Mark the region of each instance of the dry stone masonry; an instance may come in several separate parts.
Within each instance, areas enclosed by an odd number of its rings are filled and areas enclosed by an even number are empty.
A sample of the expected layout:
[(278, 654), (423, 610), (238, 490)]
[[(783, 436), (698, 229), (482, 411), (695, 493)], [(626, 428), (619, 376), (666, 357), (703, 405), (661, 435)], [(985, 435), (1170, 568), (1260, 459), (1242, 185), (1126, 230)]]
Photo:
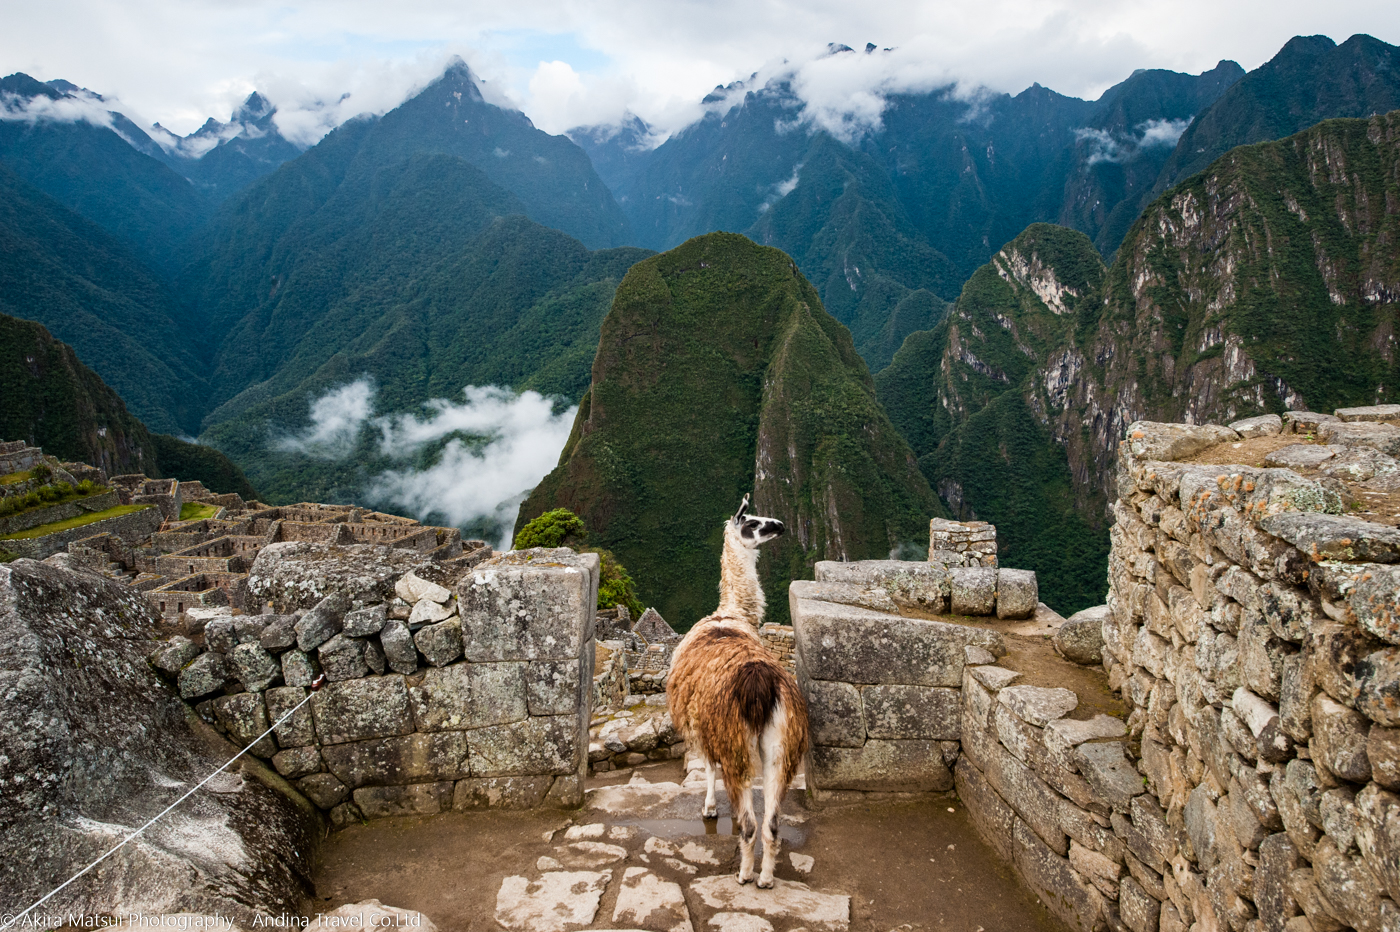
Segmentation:
[[(579, 805), (588, 761), (586, 750), (594, 663), (593, 616), (599, 577), (598, 556), (564, 549), (509, 552), (478, 562), (466, 557), (435, 564), (408, 550), (392, 549), (373, 560), (375, 548), (296, 543), (264, 546), (250, 569), (250, 590), (277, 613), (186, 612), (195, 628), (169, 639), (151, 658), (206, 721), (271, 764), (339, 826), (364, 818), (470, 809)], [(306, 698), (313, 681), (323, 674), (327, 683), (267, 738), (253, 740)]]
[[(990, 664), (1006, 651), (1002, 633), (972, 617), (1028, 619), (1040, 609), (1034, 573), (991, 566), (950, 565), (951, 560), (903, 561), (818, 562), (815, 581), (792, 582), (789, 593), (798, 680), (808, 704), (812, 745), (806, 768), (808, 790), (817, 802), (841, 798), (849, 793), (936, 792), (951, 790), (961, 737), (963, 672), (968, 663)], [(933, 534), (949, 534), (952, 522), (934, 521)], [(972, 525), (980, 535), (990, 525)]]
[(959, 522), (936, 518), (931, 521), (928, 561), (950, 566), (997, 567), (997, 547), (995, 526), (981, 521)]
[(1394, 528), (1341, 513), (1345, 491), (1334, 478), (1309, 479), (1289, 468), (1189, 464), (1193, 456), (1254, 437), (1298, 434), (1300, 442), (1269, 454), (1272, 461), (1337, 462), (1375, 490), (1396, 482), (1393, 456), (1400, 452), (1399, 406), (1341, 410), (1332, 416), (1296, 411), (1223, 426), (1135, 423), (1121, 445), (1110, 566), (1109, 612), (1102, 622), (1103, 658), (1112, 685), (1132, 703), (1129, 733), (1142, 749), (1137, 764), (1148, 790), (1124, 812), (1114, 803), (1113, 826), (1128, 851), (1114, 861), (1120, 873), (1118, 912), (1131, 927), (1283, 930), (1394, 929), (1400, 917), (1400, 628), (1396, 613), (1400, 592), (1400, 538)]

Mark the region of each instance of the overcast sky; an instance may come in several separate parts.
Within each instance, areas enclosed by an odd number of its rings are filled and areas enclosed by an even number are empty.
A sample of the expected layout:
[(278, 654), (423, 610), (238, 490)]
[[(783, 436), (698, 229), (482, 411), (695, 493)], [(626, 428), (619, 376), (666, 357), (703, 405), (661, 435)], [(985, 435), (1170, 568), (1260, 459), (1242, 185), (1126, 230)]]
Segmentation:
[[(433, 78), (453, 54), (463, 56), (498, 95), (519, 107), (542, 128), (557, 133), (576, 125), (612, 122), (629, 109), (669, 132), (698, 116), (698, 100), (717, 84), (792, 68), (800, 93), (832, 122), (879, 120), (881, 91), (927, 89), (953, 80), (1015, 93), (1037, 81), (1062, 93), (1092, 98), (1139, 67), (1200, 72), (1229, 57), (1250, 70), (1270, 58), (1294, 34), (1325, 34), (1340, 42), (1358, 31), (1400, 43), (1400, 4), (1392, 0), (1043, 0), (810, 0), (616, 0), (426, 0), (392, 3), (381, 0), (42, 0), (0, 0), (0, 72), (24, 71), (44, 81), (60, 77), (120, 99), (126, 111), (184, 135), (211, 116), (225, 121), (236, 104), (256, 88), (278, 104), (282, 128), (307, 143), (357, 112), (384, 112)], [(820, 58), (828, 42), (894, 48), (890, 53)]]

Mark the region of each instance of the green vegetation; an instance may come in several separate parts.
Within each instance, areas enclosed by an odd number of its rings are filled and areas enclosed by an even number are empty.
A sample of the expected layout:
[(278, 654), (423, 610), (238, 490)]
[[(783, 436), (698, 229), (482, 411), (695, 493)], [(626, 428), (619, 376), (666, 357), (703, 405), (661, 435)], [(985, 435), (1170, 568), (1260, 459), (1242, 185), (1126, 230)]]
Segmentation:
[[(183, 248), (192, 232), (208, 219), (211, 204), (189, 181), (146, 152), (160, 152), (159, 147), (130, 120), (115, 112), (111, 129), (85, 120), (0, 120), (0, 161), (27, 183), (129, 245), (123, 252), (135, 252), (144, 264), (171, 273), (188, 257)], [(63, 93), (21, 72), (0, 78), (0, 93), (25, 98), (60, 98)], [(93, 264), (79, 262), (73, 270), (92, 268)], [(0, 195), (0, 212), (7, 195)], [(94, 256), (99, 265), (104, 257)], [(146, 153), (137, 150), (144, 143)]]
[[(1036, 412), (1058, 407), (1045, 391), (1044, 367), (1054, 353), (1074, 346), (1101, 306), (1105, 267), (1087, 236), (1058, 226), (1035, 224), (1005, 246), (999, 256), (972, 276), (944, 323), (933, 330), (912, 334), (876, 381), (879, 396), (917, 454), (928, 481), (962, 518), (976, 517), (997, 525), (1001, 565), (1036, 570), (1042, 600), (1063, 614), (1101, 603), (1106, 588), (1107, 528), (1103, 497), (1075, 488), (1065, 450)], [(1045, 282), (1048, 273), (1061, 288), (1058, 308), (1049, 307), (1030, 284), (1032, 278)]]
[(31, 539), (66, 530), (91, 524), (111, 518), (117, 517), (155, 506), (154, 505), (120, 505), (98, 512), (91, 512), (72, 518), (39, 526), (21, 532), (0, 537), (0, 540), (8, 540)]
[(97, 486), (89, 480), (84, 480), (75, 487), (66, 482), (49, 484), (32, 489), (21, 495), (12, 495), (0, 498), (0, 518), (22, 513), (35, 508), (61, 504), (90, 496), (95, 493), (108, 491), (107, 489)]
[(586, 548), (586, 552), (598, 553), (600, 560), (600, 578), (597, 608), (601, 610), (621, 605), (626, 606), (634, 619), (640, 617), (644, 607), (637, 596), (635, 584), (625, 568), (610, 551), (599, 548)]
[[(18, 179), (0, 158), (0, 313), (38, 322), (77, 351), (147, 424), (168, 432), (193, 432), (198, 429), (200, 401), (208, 392), (198, 345), (189, 338), (192, 327), (183, 319), (178, 301), (158, 275), (143, 266), (122, 241)], [(0, 135), (17, 124), (0, 121)], [(4, 356), (10, 356), (8, 340), (0, 340)]]
[[(1021, 273), (1000, 259), (974, 273), (943, 325), (911, 335), (877, 382), (882, 400), (913, 446), (931, 483), (957, 511), (997, 523), (1005, 564), (1037, 569), (1046, 602), (1062, 612), (1098, 602), (1103, 592), (1106, 506), (1121, 427), (1134, 418), (1221, 422), (1294, 406), (1319, 411), (1378, 402), (1400, 377), (1400, 362), (1389, 349), (1396, 316), (1387, 291), (1400, 275), (1400, 218), (1377, 205), (1400, 203), (1400, 183), (1392, 169), (1400, 158), (1400, 111), (1366, 120), (1329, 120), (1287, 139), (1238, 147), (1156, 199), (1129, 231), (1112, 266), (1105, 270), (1085, 238), (1066, 229), (1034, 224), (1003, 250), (1028, 260)], [(1064, 313), (1054, 314), (1030, 285), (1046, 286), (1047, 271), (1076, 294), (1063, 294)]]
[(1329, 118), (1363, 118), (1400, 108), (1400, 59), (1396, 47), (1364, 34), (1354, 35), (1339, 46), (1326, 36), (1299, 36), (1290, 40), (1273, 59), (1239, 80), (1185, 130), (1151, 194), (1157, 194), (1206, 168), (1234, 147), (1290, 136)]
[[(609, 549), (632, 570), (640, 602), (653, 605), (680, 631), (715, 608), (723, 523), (748, 491), (762, 511), (786, 521), (793, 531), (767, 546), (759, 565), (768, 592), (785, 592), (788, 580), (809, 577), (816, 559), (885, 557), (902, 543), (926, 541), (928, 518), (943, 513), (907, 448), (876, 401), (868, 371), (855, 351), (849, 332), (823, 310), (815, 292), (784, 253), (733, 234), (709, 234), (635, 265), (621, 284), (603, 326), (591, 389), (582, 404), (560, 466), (538, 486), (520, 509), (519, 529), (546, 512), (565, 507), (585, 520), (591, 543)], [(786, 619), (786, 599), (770, 599), (769, 618)]]
[(217, 493), (235, 492), (247, 499), (258, 497), (241, 470), (219, 451), (153, 432), (127, 410), (122, 398), (81, 362), (71, 347), (55, 339), (42, 325), (0, 314), (0, 439), (22, 439), (63, 461), (82, 462), (100, 466), (110, 475), (141, 472), (153, 478), (168, 477), (200, 481)]
[(220, 509), (215, 505), (193, 502), (182, 503), (179, 520), (183, 521), (200, 520), (214, 517)]
[(588, 537), (586, 526), (580, 518), (566, 509), (560, 508), (546, 512), (527, 522), (515, 536), (514, 549), (569, 547), (579, 552), (597, 553), (600, 558), (600, 579), (597, 609), (608, 609), (618, 605), (625, 605), (635, 619), (645, 610), (637, 597), (634, 583), (626, 569), (609, 550), (584, 546)]
[(513, 546), (518, 550), (538, 547), (553, 548), (564, 546), (576, 549), (586, 543), (587, 531), (583, 521), (567, 509), (559, 508), (544, 513), (530, 521), (516, 534)]

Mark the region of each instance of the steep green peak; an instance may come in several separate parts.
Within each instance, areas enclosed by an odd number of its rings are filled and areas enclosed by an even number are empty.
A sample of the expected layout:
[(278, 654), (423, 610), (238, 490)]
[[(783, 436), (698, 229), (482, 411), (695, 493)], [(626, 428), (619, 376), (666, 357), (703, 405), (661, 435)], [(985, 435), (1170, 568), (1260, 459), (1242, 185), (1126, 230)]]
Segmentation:
[(1106, 267), (1090, 239), (1084, 233), (1054, 224), (1038, 223), (1030, 226), (997, 253), (987, 267), (1020, 293), (1030, 292), (1038, 303), (1056, 315), (1071, 315), (1084, 301), (1093, 299), (1101, 289)]
[(943, 513), (910, 451), (876, 400), (870, 375), (845, 328), (824, 310), (816, 293), (787, 254), (732, 233), (710, 233), (634, 265), (620, 284), (602, 330), (589, 390), (558, 468), (542, 481), (521, 508), (516, 528), (555, 508), (565, 508), (585, 520), (592, 542), (613, 552), (629, 568), (643, 600), (682, 630), (715, 608), (723, 521), (750, 491), (756, 510), (786, 522), (790, 533), (766, 548), (760, 564), (772, 621), (786, 618), (786, 582), (809, 577), (815, 560), (883, 558), (902, 545), (924, 541), (929, 517)]

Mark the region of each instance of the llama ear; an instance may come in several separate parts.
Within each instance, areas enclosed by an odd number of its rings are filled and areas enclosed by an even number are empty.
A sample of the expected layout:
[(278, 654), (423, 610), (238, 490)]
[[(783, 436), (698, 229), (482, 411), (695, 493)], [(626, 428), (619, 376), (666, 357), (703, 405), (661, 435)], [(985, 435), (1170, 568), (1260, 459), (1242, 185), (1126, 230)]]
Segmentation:
[(750, 499), (750, 495), (746, 493), (740, 506), (733, 519), (736, 522), (740, 520), (748, 509)]

